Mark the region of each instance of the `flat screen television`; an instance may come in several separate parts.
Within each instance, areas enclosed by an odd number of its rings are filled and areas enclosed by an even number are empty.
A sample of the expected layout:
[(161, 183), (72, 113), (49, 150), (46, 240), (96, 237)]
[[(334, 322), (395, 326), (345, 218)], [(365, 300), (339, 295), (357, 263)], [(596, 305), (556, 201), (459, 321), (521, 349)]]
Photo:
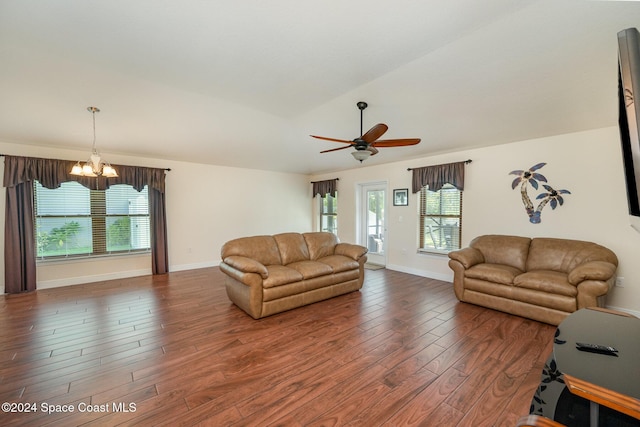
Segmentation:
[(635, 102), (634, 96), (635, 92), (640, 93), (640, 34), (636, 28), (629, 28), (618, 33), (618, 43), (619, 83), (618, 87), (619, 111), (619, 121), (627, 195), (630, 224), (636, 231), (640, 232), (640, 127), (640, 102)]

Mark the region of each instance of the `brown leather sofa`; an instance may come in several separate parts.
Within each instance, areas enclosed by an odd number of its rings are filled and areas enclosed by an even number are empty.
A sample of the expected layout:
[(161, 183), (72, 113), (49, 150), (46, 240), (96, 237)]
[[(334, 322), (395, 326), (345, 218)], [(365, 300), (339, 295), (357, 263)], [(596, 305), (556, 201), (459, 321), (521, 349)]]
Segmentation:
[(367, 248), (355, 244), (340, 243), (334, 233), (322, 232), (309, 233), (286, 233), (269, 236), (244, 237), (227, 242), (222, 246), (220, 270), (227, 275), (225, 281), (227, 294), (230, 300), (249, 315), (256, 319), (361, 289), (363, 282)]
[(454, 273), (454, 291), (458, 300), (498, 310), (555, 325), (559, 324), (568, 314), (585, 307), (603, 307), (606, 295), (614, 283), (618, 260), (611, 250), (592, 242), (552, 238), (533, 238), (499, 235), (484, 235), (471, 240), (469, 247), (449, 253), (449, 265)]

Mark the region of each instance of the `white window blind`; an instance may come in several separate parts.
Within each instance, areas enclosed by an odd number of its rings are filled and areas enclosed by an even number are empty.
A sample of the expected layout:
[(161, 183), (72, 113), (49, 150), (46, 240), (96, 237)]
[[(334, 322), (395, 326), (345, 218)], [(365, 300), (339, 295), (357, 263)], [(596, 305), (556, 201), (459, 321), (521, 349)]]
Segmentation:
[(336, 197), (328, 194), (324, 197), (320, 197), (320, 230), (337, 234), (337, 206), (338, 200), (336, 191)]
[(65, 182), (57, 189), (46, 189), (37, 180), (34, 184), (34, 196), (36, 243), (37, 258), (42, 259), (65, 257), (100, 256), (150, 250), (150, 227), (147, 186), (140, 193), (128, 185), (115, 185), (106, 190), (90, 190), (75, 182)]
[(422, 188), (420, 194), (420, 251), (446, 253), (460, 248), (462, 215), (462, 192), (450, 184), (446, 184), (438, 191), (429, 191), (427, 186)]

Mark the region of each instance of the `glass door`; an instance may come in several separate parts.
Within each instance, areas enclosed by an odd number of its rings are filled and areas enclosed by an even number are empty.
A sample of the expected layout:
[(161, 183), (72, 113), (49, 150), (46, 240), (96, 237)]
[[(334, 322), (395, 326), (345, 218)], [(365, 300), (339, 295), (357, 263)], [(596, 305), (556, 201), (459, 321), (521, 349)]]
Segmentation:
[(363, 184), (361, 188), (362, 199), (361, 204), (362, 205), (360, 222), (361, 226), (361, 244), (368, 248), (368, 262), (380, 265), (386, 265), (385, 245), (386, 235), (386, 183), (378, 184)]

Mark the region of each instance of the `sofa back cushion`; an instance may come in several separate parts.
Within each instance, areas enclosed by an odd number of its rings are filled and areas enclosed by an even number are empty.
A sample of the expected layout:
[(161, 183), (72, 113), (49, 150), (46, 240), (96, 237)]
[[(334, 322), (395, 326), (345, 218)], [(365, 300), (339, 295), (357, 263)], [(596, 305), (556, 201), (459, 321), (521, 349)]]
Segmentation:
[(306, 242), (302, 234), (298, 233), (281, 233), (273, 236), (277, 244), (280, 253), (280, 257), (282, 261), (282, 265), (285, 265), (310, 259)]
[(575, 240), (551, 238), (534, 238), (532, 240), (527, 263), (527, 270), (550, 270), (568, 273), (577, 266), (586, 262), (593, 261), (604, 261), (609, 262), (617, 266), (618, 262), (616, 255), (610, 250), (600, 245), (590, 242)]
[(222, 260), (229, 256), (237, 255), (253, 259), (264, 265), (275, 265), (282, 264), (277, 244), (273, 236), (254, 236), (250, 237), (243, 237), (226, 242), (221, 249), (221, 256)]
[(327, 256), (334, 255), (335, 248), (339, 241), (335, 234), (328, 232), (311, 232), (305, 233), (303, 235), (308, 247), (311, 260), (317, 260)]
[(525, 271), (529, 247), (531, 239), (526, 237), (502, 235), (484, 235), (475, 238), (470, 243), (470, 247), (477, 249), (483, 254), (486, 263), (497, 264), (502, 264), (517, 268), (518, 270)]

